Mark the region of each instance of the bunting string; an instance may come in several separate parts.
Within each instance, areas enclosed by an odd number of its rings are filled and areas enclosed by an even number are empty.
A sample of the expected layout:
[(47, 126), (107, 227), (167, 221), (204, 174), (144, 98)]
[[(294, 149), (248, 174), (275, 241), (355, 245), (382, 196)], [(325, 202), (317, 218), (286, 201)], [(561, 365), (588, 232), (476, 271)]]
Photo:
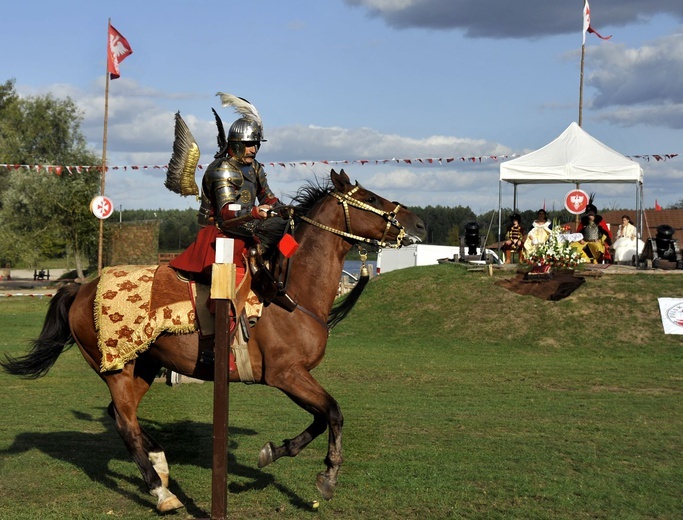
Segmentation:
[[(524, 154), (513, 154), (509, 155), (498, 155), (468, 156), (441, 158), (385, 159), (326, 160), (316, 161), (274, 162), (262, 163), (274, 167), (291, 168), (300, 166), (311, 167), (317, 164), (334, 165), (383, 165), (393, 163), (411, 165), (443, 165), (455, 162), (466, 163), (481, 163), (487, 161), (502, 161), (519, 157)], [(82, 165), (72, 165), (68, 166), (36, 164), (0, 164), (0, 168), (11, 170), (18, 170), (22, 168), (32, 171), (38, 172), (42, 170), (58, 175), (79, 173), (102, 172), (102, 166)], [(167, 170), (168, 164), (163, 165), (138, 165), (108, 166), (107, 171)], [(625, 156), (629, 158), (648, 162), (652, 159), (657, 162), (664, 161), (678, 157), (676, 152), (671, 154), (652, 154)], [(210, 164), (198, 164), (197, 168), (201, 170), (207, 168)]]

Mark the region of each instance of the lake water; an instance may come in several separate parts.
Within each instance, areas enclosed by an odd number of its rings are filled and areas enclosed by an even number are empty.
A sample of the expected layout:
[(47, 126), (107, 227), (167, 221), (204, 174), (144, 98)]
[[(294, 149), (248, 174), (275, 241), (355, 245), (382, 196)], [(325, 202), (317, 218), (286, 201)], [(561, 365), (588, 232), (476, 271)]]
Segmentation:
[(345, 260), (343, 270), (355, 276), (357, 276), (360, 272), (361, 264), (361, 260)]
[[(345, 260), (343, 270), (357, 277), (359, 276), (362, 262), (359, 260)], [(370, 271), (370, 275), (373, 276), (376, 274), (376, 267), (377, 263), (375, 259), (371, 261), (366, 261), (366, 265)]]

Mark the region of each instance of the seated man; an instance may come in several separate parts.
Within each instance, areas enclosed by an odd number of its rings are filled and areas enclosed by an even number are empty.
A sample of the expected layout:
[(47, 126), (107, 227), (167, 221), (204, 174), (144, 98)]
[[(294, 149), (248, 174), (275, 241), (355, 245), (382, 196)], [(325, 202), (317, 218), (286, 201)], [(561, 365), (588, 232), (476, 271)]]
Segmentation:
[(505, 263), (511, 263), (511, 254), (518, 251), (520, 256), (519, 260), (521, 263), (522, 259), (523, 242), (525, 231), (521, 224), (521, 218), (520, 214), (515, 212), (510, 216), (511, 224), (506, 230), (505, 239), (502, 248), (505, 254)]
[(609, 229), (601, 216), (597, 214), (597, 208), (593, 204), (589, 204), (586, 208), (586, 212), (577, 228), (577, 232), (582, 233), (584, 239), (577, 243), (571, 245), (578, 249), (580, 248), (588, 261), (592, 263), (607, 262), (611, 262), (611, 255), (609, 251), (609, 247), (612, 243), (612, 237)]

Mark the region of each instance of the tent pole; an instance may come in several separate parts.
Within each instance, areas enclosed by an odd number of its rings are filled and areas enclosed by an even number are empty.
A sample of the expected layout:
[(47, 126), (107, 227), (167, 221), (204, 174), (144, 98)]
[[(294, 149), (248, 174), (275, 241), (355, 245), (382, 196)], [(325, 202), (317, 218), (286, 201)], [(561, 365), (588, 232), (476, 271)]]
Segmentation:
[[(579, 224), (580, 219), (579, 218), (579, 214), (576, 214), (575, 217), (575, 225), (574, 232), (577, 232)], [(577, 190), (580, 189), (580, 183), (576, 183), (576, 188)]]
[(518, 198), (517, 187), (517, 183), (513, 184), (513, 210), (517, 210), (518, 208)]
[(638, 242), (642, 234), (642, 222), (643, 218), (642, 213), (642, 188), (640, 183), (636, 183), (636, 225), (637, 229), (636, 236), (636, 264), (635, 266), (637, 270), (639, 267), (640, 252), (638, 250)]
[(502, 180), (499, 180), (498, 197), (498, 231), (497, 236), (498, 250), (497, 252), (499, 260), (501, 257), (501, 245), (502, 217)]

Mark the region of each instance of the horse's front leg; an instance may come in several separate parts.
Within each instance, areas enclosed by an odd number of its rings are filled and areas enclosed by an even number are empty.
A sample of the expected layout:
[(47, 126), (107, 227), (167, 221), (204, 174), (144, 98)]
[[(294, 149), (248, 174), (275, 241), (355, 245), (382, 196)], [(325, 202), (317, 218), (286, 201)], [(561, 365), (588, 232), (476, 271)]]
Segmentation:
[(314, 419), (310, 426), (297, 436), (291, 439), (285, 439), (280, 447), (271, 442), (266, 443), (262, 448), (259, 454), (258, 465), (260, 469), (284, 456), (290, 457), (294, 457), (300, 453), (304, 448), (327, 429), (327, 420), (324, 414), (316, 414), (310, 410), (296, 399), (289, 395), (292, 400), (314, 415)]
[(264, 446), (259, 454), (259, 467), (263, 467), (283, 456), (294, 457), (317, 437), (329, 427), (328, 451), (325, 461), (328, 470), (318, 473), (316, 484), (324, 499), (330, 500), (333, 496), (342, 462), (342, 436), (343, 418), (339, 405), (305, 369), (301, 369), (281, 375), (271, 385), (280, 389), (284, 392), (296, 403), (314, 416), (313, 423), (300, 434), (292, 439), (285, 440), (281, 446), (277, 447), (271, 441)]

